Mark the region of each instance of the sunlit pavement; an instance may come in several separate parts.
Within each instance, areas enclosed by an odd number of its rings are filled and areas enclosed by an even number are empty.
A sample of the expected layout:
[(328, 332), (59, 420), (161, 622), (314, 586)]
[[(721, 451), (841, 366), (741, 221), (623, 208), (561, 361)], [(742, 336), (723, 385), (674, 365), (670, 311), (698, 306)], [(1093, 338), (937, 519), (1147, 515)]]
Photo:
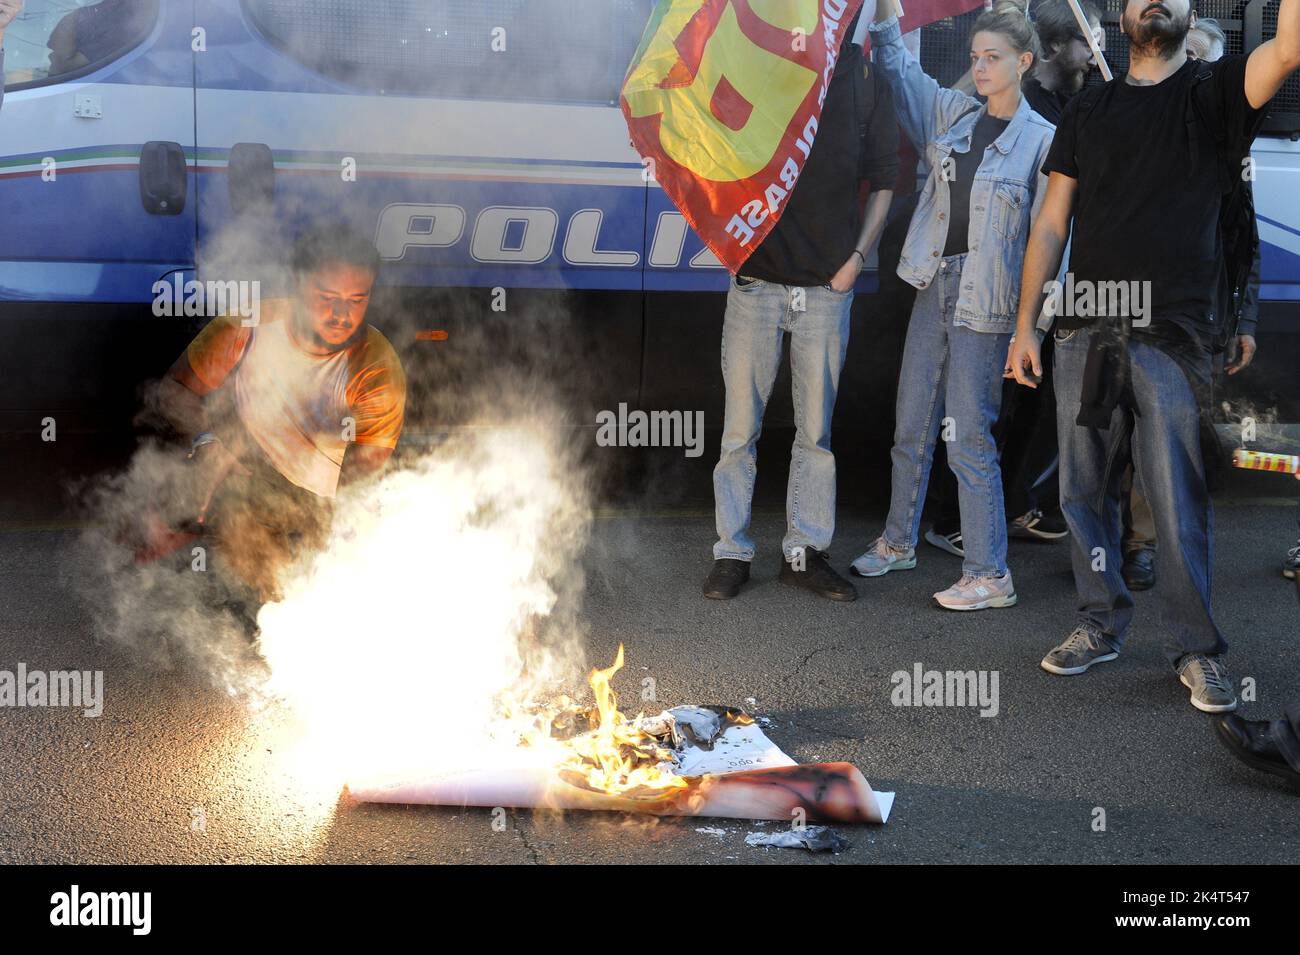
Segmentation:
[[(731, 603), (704, 600), (698, 589), (709, 564), (713, 521), (700, 512), (606, 513), (596, 521), (585, 564), (588, 661), (605, 665), (624, 642), (629, 664), (614, 682), (632, 709), (651, 676), (658, 706), (754, 700), (772, 738), (798, 761), (850, 760), (876, 788), (898, 792), (892, 818), (885, 827), (845, 827), (852, 848), (837, 857), (746, 847), (747, 822), (510, 813), (502, 829), (487, 810), (359, 806), (295, 766), (280, 726), (182, 672), (158, 672), (94, 642), (88, 619), (61, 576), (77, 572), (76, 531), (54, 522), (10, 521), (0, 532), (0, 669), (103, 669), (106, 694), (101, 718), (55, 708), (0, 710), (0, 862), (964, 862), (1293, 862), (1300, 857), (1300, 797), (1268, 777), (1253, 775), (1222, 750), (1163, 658), (1154, 593), (1141, 594), (1131, 642), (1121, 658), (1080, 677), (1058, 678), (1039, 670), (1038, 659), (1070, 629), (1073, 598), (1065, 543), (1012, 542), (1011, 560), (1021, 604), (1008, 610), (952, 615), (929, 600), (959, 575), (959, 561), (924, 545), (917, 570), (857, 583), (860, 600), (840, 606), (776, 582), (781, 515), (766, 508), (757, 521), (760, 550), (751, 584)], [(1218, 505), (1215, 594), (1218, 615), (1234, 648), (1229, 661), (1236, 679), (1254, 678), (1258, 696), (1246, 715), (1276, 717), (1287, 693), (1300, 692), (1300, 612), (1294, 587), (1279, 575), (1280, 556), (1294, 539), (1294, 505), (1267, 499)], [(897, 707), (891, 701), (891, 673), (922, 669), (998, 671), (998, 715), (982, 717), (977, 707)], [(842, 570), (879, 528), (879, 516), (844, 517), (832, 555)], [(456, 727), (428, 726), (428, 746)]]

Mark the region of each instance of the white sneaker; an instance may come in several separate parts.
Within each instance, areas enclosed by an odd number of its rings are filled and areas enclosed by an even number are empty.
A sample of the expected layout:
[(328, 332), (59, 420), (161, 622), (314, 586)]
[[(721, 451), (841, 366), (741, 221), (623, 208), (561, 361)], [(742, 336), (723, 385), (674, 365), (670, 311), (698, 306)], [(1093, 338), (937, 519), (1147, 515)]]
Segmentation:
[(958, 611), (970, 611), (991, 608), (1001, 608), (1015, 605), (1017, 600), (1010, 572), (998, 578), (963, 576), (957, 583), (947, 590), (934, 594), (935, 600), (946, 609)]
[(903, 570), (916, 568), (915, 550), (899, 551), (891, 547), (882, 536), (875, 541), (870, 549), (852, 562), (850, 569), (853, 574), (862, 577), (879, 577), (892, 570)]

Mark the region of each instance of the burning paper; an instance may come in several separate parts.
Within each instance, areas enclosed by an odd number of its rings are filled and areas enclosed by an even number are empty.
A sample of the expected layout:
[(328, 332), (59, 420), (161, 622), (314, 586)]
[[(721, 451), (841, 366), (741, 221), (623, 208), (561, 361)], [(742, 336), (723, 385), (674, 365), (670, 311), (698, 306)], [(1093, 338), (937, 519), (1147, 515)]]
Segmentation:
[(622, 647), (613, 665), (590, 673), (593, 706), (581, 707), (560, 693), (581, 671), (581, 567), (590, 515), (581, 469), (575, 468), (553, 429), (521, 427), (470, 432), (404, 470), (392, 473), (355, 496), (339, 498), (328, 543), (320, 554), (282, 581), (283, 600), (262, 607), (260, 647), (271, 673), (267, 687), (304, 725), (293, 770), (364, 801), (628, 811), (789, 821), (800, 808), (812, 822), (884, 822), (893, 796), (874, 793), (855, 767), (842, 763), (796, 767), (745, 714), (724, 708), (684, 707), (654, 716), (629, 718), (619, 711), (611, 680), (624, 663)]
[(624, 664), (621, 645), (613, 668), (593, 671), (591, 682), (596, 695), (599, 725), (568, 741), (569, 752), (558, 766), (494, 766), (384, 782), (349, 783), (349, 792), (359, 801), (459, 806), (604, 810), (670, 815), (776, 820), (789, 820), (800, 812), (812, 822), (882, 823), (887, 820), (895, 794), (874, 792), (857, 769), (846, 762), (799, 766), (775, 745), (748, 715), (728, 708), (685, 706), (628, 721), (619, 712), (608, 680)]

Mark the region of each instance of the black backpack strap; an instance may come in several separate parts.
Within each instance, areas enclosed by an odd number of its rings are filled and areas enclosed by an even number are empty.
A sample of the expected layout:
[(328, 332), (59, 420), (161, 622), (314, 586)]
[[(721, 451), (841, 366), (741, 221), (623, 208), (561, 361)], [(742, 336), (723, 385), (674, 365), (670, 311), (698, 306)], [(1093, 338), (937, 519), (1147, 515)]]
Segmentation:
[(1220, 240), (1227, 281), (1227, 300), (1220, 303), (1223, 311), (1214, 348), (1223, 351), (1235, 335), (1238, 323), (1247, 300), (1249, 283), (1259, 242), (1252, 192), (1243, 176), (1243, 160), (1250, 155), (1250, 143), (1230, 142), (1225, 124), (1215, 115), (1216, 104), (1208, 97), (1209, 87), (1204, 84), (1214, 75), (1208, 63), (1197, 61), (1186, 108), (1189, 137), (1194, 153), (1207, 135), (1213, 139), (1216, 151), (1221, 199), (1219, 223)]
[(1191, 144), (1194, 152), (1207, 134), (1213, 141), (1219, 156), (1220, 191), (1226, 195), (1234, 191), (1241, 180), (1239, 162), (1242, 157), (1232, 155), (1232, 145), (1228, 142), (1224, 125), (1215, 114), (1213, 104), (1207, 99), (1209, 88), (1204, 84), (1214, 75), (1210, 65), (1203, 61), (1196, 61), (1186, 108), (1186, 120)]

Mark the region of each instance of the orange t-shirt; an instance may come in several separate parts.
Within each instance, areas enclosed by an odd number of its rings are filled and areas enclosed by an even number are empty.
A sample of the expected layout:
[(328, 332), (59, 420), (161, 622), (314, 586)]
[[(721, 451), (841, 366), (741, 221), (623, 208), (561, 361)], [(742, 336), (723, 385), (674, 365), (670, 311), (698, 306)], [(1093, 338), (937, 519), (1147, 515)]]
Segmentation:
[(297, 345), (289, 332), (292, 303), (284, 298), (262, 302), (258, 324), (247, 328), (238, 316), (222, 316), (211, 321), (187, 348), (188, 361), (197, 378), (210, 388), (220, 387), (234, 370), (235, 404), (242, 423), (279, 472), (292, 483), (325, 497), (334, 497), (347, 445), (351, 443), (395, 448), (404, 420), (405, 380), (399, 359), (385, 336), (370, 325), (362, 337), (346, 349), (326, 355), (312, 355)]

